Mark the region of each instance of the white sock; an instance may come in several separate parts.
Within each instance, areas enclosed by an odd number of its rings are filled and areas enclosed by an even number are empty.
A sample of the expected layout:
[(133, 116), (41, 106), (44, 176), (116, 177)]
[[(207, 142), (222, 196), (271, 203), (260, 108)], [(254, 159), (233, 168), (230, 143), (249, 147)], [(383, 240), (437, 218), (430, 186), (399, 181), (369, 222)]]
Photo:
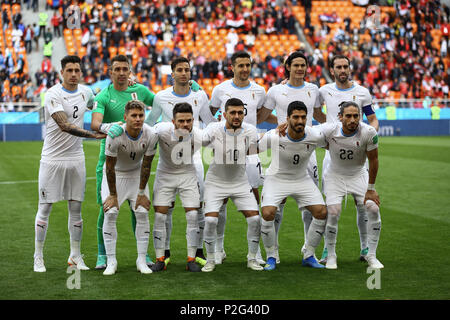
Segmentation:
[(308, 232), (309, 228), (313, 218), (311, 212), (305, 208), (303, 208), (302, 213), (302, 219), (304, 227), (304, 237), (306, 243), (306, 236)]
[(198, 211), (196, 210), (192, 210), (187, 212), (186, 213), (186, 219), (187, 223), (186, 230), (186, 234), (188, 257), (190, 257), (194, 258), (196, 253), (197, 247), (199, 242), (198, 238), (199, 238), (198, 215)]
[(215, 260), (216, 244), (217, 235), (217, 231), (218, 217), (206, 216), (205, 220), (204, 240), (207, 253), (207, 261), (210, 262), (214, 262)]
[(365, 206), (361, 204), (360, 206), (359, 203), (356, 207), (357, 213), (357, 224), (360, 237), (360, 242), (361, 250), (362, 250), (368, 247), (368, 220), (367, 213), (365, 209)]
[(223, 204), (219, 210), (219, 214), (217, 226), (217, 236), (215, 252), (223, 252), (224, 250), (224, 238), (225, 228), (227, 216), (227, 204)]
[(262, 218), (261, 219), (261, 235), (265, 249), (267, 258), (272, 257), (274, 257), (275, 249), (275, 232), (274, 221), (267, 221)]
[(170, 218), (166, 215), (168, 214), (164, 214), (157, 212), (155, 212), (154, 222), (153, 235), (153, 240), (156, 256), (157, 259), (163, 257), (164, 255), (165, 246), (166, 242), (166, 226), (167, 226), (166, 222)]
[(52, 207), (52, 203), (40, 203), (38, 206), (38, 210), (36, 214), (35, 223), (35, 250), (34, 257), (43, 257), (43, 252), (44, 244), (48, 227), (49, 218)]
[(274, 220), (274, 224), (275, 240), (275, 246), (278, 250), (279, 244), (278, 240), (279, 236), (279, 230), (281, 226), (284, 211), (285, 203), (281, 203), (277, 208), (277, 209)]
[(326, 228), (326, 219), (321, 220), (313, 217), (313, 218), (312, 222), (308, 231), (307, 238), (305, 245), (305, 249), (304, 256), (305, 259), (313, 255), (314, 255), (316, 247), (319, 245)]
[(174, 210), (174, 206), (173, 208), (169, 208), (167, 214), (166, 213), (167, 217), (165, 224), (166, 234), (165, 246), (165, 250), (170, 250), (170, 241), (172, 229), (172, 214)]
[(381, 229), (381, 218), (378, 206), (372, 200), (368, 200), (365, 205), (367, 210), (369, 223), (368, 224), (368, 244), (369, 250), (368, 255), (372, 255), (376, 256), (376, 252), (379, 240)]
[(251, 260), (256, 258), (257, 250), (258, 252), (261, 230), (261, 219), (259, 215), (255, 215), (257, 216), (253, 216), (246, 218), (248, 226), (247, 230), (248, 252), (248, 260)]
[(107, 257), (107, 263), (109, 264), (112, 262), (116, 261), (116, 244), (118, 236), (117, 231), (116, 222), (118, 215), (119, 211), (115, 206), (104, 213), (103, 234), (105, 249)]
[(81, 217), (81, 201), (68, 201), (68, 207), (69, 215), (68, 224), (68, 228), (70, 236), (70, 245), (71, 249), (70, 256), (75, 257), (81, 255), (80, 251), (83, 228), (83, 221)]
[(150, 225), (148, 215), (148, 211), (144, 207), (140, 206), (135, 210), (136, 224), (135, 235), (137, 246), (138, 259), (145, 261), (148, 248), (150, 229)]
[(197, 216), (198, 222), (199, 233), (198, 236), (198, 241), (197, 248), (199, 249), (203, 249), (204, 230), (205, 226), (205, 222), (204, 209), (202, 208), (200, 208), (196, 211), (198, 211), (198, 218)]

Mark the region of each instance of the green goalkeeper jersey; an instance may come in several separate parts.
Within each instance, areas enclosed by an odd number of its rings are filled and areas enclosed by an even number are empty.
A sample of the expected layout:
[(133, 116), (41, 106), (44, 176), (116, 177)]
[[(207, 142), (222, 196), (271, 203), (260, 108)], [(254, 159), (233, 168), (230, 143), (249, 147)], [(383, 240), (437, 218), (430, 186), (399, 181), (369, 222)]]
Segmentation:
[(147, 106), (152, 106), (154, 95), (148, 88), (140, 84), (136, 84), (127, 88), (125, 91), (119, 91), (113, 88), (115, 87), (111, 83), (108, 87), (103, 89), (95, 98), (94, 106), (92, 113), (97, 112), (103, 114), (103, 123), (108, 123), (120, 121), (124, 121), (124, 112), (126, 103), (132, 100), (138, 100), (143, 102)]

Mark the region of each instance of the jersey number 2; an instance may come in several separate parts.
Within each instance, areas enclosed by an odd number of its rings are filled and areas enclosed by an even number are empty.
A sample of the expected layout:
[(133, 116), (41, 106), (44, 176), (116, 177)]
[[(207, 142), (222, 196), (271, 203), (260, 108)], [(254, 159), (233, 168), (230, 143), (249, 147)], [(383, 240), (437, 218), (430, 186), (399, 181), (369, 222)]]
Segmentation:
[(76, 113), (78, 112), (78, 106), (74, 106), (73, 118), (75, 119), (79, 117), (78, 116)]

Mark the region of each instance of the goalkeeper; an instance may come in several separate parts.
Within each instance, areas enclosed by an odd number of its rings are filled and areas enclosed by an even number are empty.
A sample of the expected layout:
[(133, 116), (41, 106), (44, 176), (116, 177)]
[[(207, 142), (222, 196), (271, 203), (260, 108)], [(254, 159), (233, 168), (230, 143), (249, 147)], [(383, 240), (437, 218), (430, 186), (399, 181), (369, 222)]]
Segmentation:
[[(134, 84), (129, 87), (129, 78), (131, 74), (131, 67), (126, 56), (122, 55), (117, 55), (111, 59), (111, 64), (109, 68), (109, 74), (112, 82), (109, 86), (105, 88), (96, 96), (92, 113), (91, 129), (107, 134), (112, 138), (119, 136), (124, 132), (119, 123), (124, 119), (124, 109), (127, 102), (131, 100), (137, 100), (141, 101), (147, 106), (152, 106), (154, 95), (148, 88), (140, 84)], [(97, 164), (96, 171), (97, 201), (100, 207), (97, 225), (98, 255), (95, 269), (106, 269), (106, 254), (103, 237), (103, 227), (104, 215), (101, 197), (101, 189), (103, 173), (103, 169), (105, 161), (105, 143), (106, 139), (103, 139), (100, 147), (99, 160)], [(131, 216), (133, 232), (135, 235), (136, 224), (136, 220), (133, 210)], [(200, 88), (197, 83), (193, 81), (190, 88), (194, 91), (198, 91)], [(147, 253), (146, 262), (150, 267), (153, 263)]]

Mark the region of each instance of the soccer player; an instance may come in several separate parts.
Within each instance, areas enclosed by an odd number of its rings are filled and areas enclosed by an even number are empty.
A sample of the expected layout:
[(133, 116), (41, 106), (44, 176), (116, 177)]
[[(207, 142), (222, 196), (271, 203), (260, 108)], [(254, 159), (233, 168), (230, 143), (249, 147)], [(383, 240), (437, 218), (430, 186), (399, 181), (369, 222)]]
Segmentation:
[(116, 273), (117, 269), (116, 249), (117, 235), (116, 222), (120, 207), (124, 201), (128, 200), (130, 207), (134, 212), (136, 219), (136, 226), (135, 233), (138, 257), (136, 262), (137, 270), (144, 274), (153, 273), (146, 263), (146, 259), (150, 230), (148, 212), (150, 208), (149, 193), (147, 184), (150, 173), (152, 160), (156, 152), (157, 142), (157, 136), (152, 128), (144, 123), (146, 106), (142, 101), (132, 100), (125, 105), (124, 119), (126, 123), (121, 126), (126, 133), (114, 139), (107, 137), (105, 152), (106, 157), (104, 177), (102, 181), (102, 196), (104, 212), (103, 234), (107, 258), (107, 266), (103, 274), (112, 275)]
[[(265, 89), (249, 79), (251, 71), (251, 57), (247, 52), (239, 51), (232, 55), (231, 60), (231, 68), (234, 74), (233, 78), (223, 82), (215, 87), (212, 92), (210, 104), (210, 107), (214, 115), (220, 108), (223, 115), (226, 102), (231, 98), (239, 98), (245, 105), (245, 113), (244, 122), (256, 127), (258, 118), (268, 113), (263, 106), (265, 98)], [(261, 173), (261, 164), (258, 154), (253, 154), (246, 157), (246, 172), (255, 197), (259, 204), (259, 194), (258, 187), (262, 184)], [(224, 251), (224, 235), (226, 219), (226, 201), (221, 207), (219, 211), (218, 234), (216, 253), (216, 264), (221, 264), (226, 255)], [(262, 265), (264, 262), (260, 256), (260, 251), (258, 251), (258, 260)]]
[[(342, 200), (348, 194), (353, 195), (355, 201), (358, 206), (364, 206), (368, 214), (368, 251), (366, 259), (370, 267), (377, 269), (384, 267), (376, 257), (376, 251), (379, 240), (381, 225), (381, 220), (379, 208), (380, 204), (379, 197), (375, 189), (375, 182), (378, 170), (378, 136), (375, 128), (360, 121), (361, 113), (359, 105), (352, 101), (340, 103), (339, 123), (321, 125), (321, 129), (329, 145), (330, 165), (324, 176), (323, 182), (328, 214), (325, 237), (328, 254), (326, 265), (326, 269), (337, 269), (337, 258), (335, 249), (338, 230), (338, 222), (341, 212)], [(368, 174), (365, 166), (366, 158), (370, 164)]]
[(244, 104), (240, 99), (231, 98), (225, 103), (224, 114), (225, 122), (212, 123), (204, 130), (203, 143), (213, 149), (214, 157), (206, 174), (204, 199), (205, 205), (205, 221), (204, 240), (207, 253), (207, 264), (202, 268), (202, 272), (212, 272), (215, 268), (215, 260), (217, 229), (219, 211), (225, 200), (231, 198), (239, 211), (245, 216), (248, 224), (247, 233), (248, 248), (247, 263), (248, 268), (259, 271), (264, 269), (256, 260), (256, 255), (259, 247), (260, 233), (260, 220), (258, 204), (254, 196), (246, 174), (246, 154), (256, 153), (258, 136), (256, 127), (244, 122), (245, 110)]
[[(268, 90), (263, 110), (264, 114), (262, 114), (258, 122), (266, 121), (266, 117), (270, 115), (272, 110), (276, 109), (276, 118), (279, 125), (286, 122), (288, 105), (294, 101), (301, 101), (307, 106), (307, 120), (306, 125), (311, 127), (313, 118), (320, 122), (325, 122), (326, 117), (322, 112), (319, 97), (319, 88), (314, 84), (305, 81), (305, 78), (308, 66), (308, 62), (306, 56), (302, 53), (297, 51), (290, 54), (285, 63), (285, 72), (288, 78), (287, 83), (273, 86)], [(279, 263), (278, 246), (278, 234), (282, 219), (284, 207), (286, 200), (285, 198), (280, 204), (274, 219), (276, 239), (275, 252), (277, 263)], [(309, 175), (317, 186), (319, 185), (318, 170), (315, 149), (311, 154), (310, 160), (307, 167)], [(303, 206), (302, 213), (302, 218), (304, 225), (304, 232), (305, 242), (309, 227), (312, 220), (312, 214)]]
[[(124, 119), (124, 108), (127, 102), (134, 100), (142, 101), (146, 106), (151, 106), (155, 95), (147, 88), (140, 84), (136, 84), (129, 86), (128, 80), (131, 72), (131, 68), (126, 56), (122, 55), (117, 55), (111, 59), (111, 64), (109, 69), (109, 73), (112, 83), (101, 91), (95, 98), (95, 102), (92, 114), (92, 118), (91, 129), (107, 134), (113, 138), (122, 134), (123, 130), (119, 122)], [(106, 255), (102, 230), (104, 219), (104, 213), (102, 205), (101, 191), (103, 172), (103, 168), (105, 160), (105, 140), (103, 140), (100, 147), (99, 160), (96, 167), (97, 197), (97, 201), (100, 206), (100, 209), (97, 224), (98, 253), (96, 269), (102, 269), (106, 268)], [(136, 219), (131, 206), (131, 213), (133, 233), (135, 233), (136, 223)], [(147, 262), (149, 265), (153, 264), (147, 254)]]
[(310, 158), (316, 147), (326, 147), (327, 143), (319, 130), (308, 125), (308, 109), (304, 102), (294, 101), (288, 104), (286, 120), (288, 124), (286, 135), (281, 137), (275, 129), (266, 133), (258, 143), (259, 152), (272, 148), (272, 161), (266, 172), (262, 194), (262, 208), (261, 233), (267, 256), (267, 263), (264, 270), (274, 270), (276, 266), (276, 235), (274, 221), (278, 206), (289, 196), (292, 196), (296, 201), (300, 210), (306, 207), (313, 217), (305, 238), (303, 265), (315, 268), (323, 268), (324, 266), (318, 263), (314, 256), (315, 249), (319, 244), (325, 228), (327, 211), (320, 190), (308, 171), (308, 166), (310, 162)]
[(63, 82), (50, 88), (46, 94), (44, 103), (46, 132), (43, 145), (39, 171), (39, 204), (35, 222), (35, 239), (34, 272), (46, 272), (43, 257), (43, 249), (50, 215), (53, 203), (63, 200), (67, 200), (69, 213), (68, 226), (70, 237), (70, 255), (68, 261), (69, 265), (75, 265), (80, 270), (89, 270), (83, 260), (80, 250), (83, 226), (83, 221), (81, 215), (81, 204), (84, 199), (86, 176), (84, 152), (81, 137), (103, 139), (106, 135), (82, 129), (85, 110), (92, 108), (94, 96), (92, 92), (88, 87), (79, 84), (82, 75), (80, 58), (76, 56), (65, 56), (61, 61)]
[(160, 155), (155, 178), (153, 196), (153, 203), (155, 211), (155, 217), (153, 233), (153, 239), (156, 255), (156, 262), (152, 267), (152, 271), (163, 271), (166, 267), (165, 259), (166, 231), (166, 222), (169, 209), (172, 205), (178, 192), (186, 214), (187, 264), (186, 269), (191, 272), (201, 272), (200, 266), (195, 263), (200, 233), (198, 220), (200, 203), (199, 181), (196, 172), (193, 158), (202, 145), (202, 130), (194, 126), (193, 107), (187, 102), (176, 103), (172, 110), (173, 120), (169, 122), (162, 122), (155, 125), (154, 129), (158, 136)]
[[(158, 120), (162, 116), (162, 122), (172, 122), (174, 106), (178, 103), (186, 103), (190, 104), (193, 111), (193, 126), (199, 128), (200, 119), (206, 124), (217, 121), (213, 116), (209, 108), (209, 100), (207, 95), (204, 90), (192, 91), (189, 83), (191, 76), (189, 61), (186, 57), (178, 57), (172, 61), (171, 66), (174, 85), (162, 91), (158, 92), (155, 96), (152, 109), (145, 122), (153, 127)], [(200, 203), (200, 208), (197, 209), (200, 232), (199, 242), (197, 246), (198, 248), (195, 255), (199, 263), (206, 263), (203, 251), (203, 242), (204, 216), (203, 209)], [(203, 202), (204, 176), (204, 169), (200, 150), (194, 154), (194, 164), (200, 190), (200, 201)], [(174, 207), (174, 199), (167, 213), (166, 226), (166, 236), (165, 253), (166, 265), (170, 260), (170, 240), (172, 225), (172, 214)]]
[[(355, 102), (366, 116), (368, 121), (371, 126), (378, 130), (379, 126), (378, 120), (372, 106), (372, 98), (368, 89), (358, 84), (354, 81), (350, 80), (350, 62), (347, 56), (337, 55), (330, 60), (330, 72), (335, 79), (335, 83), (330, 83), (323, 86), (319, 89), (321, 105), (326, 104), (326, 123), (335, 123), (339, 122), (338, 114), (339, 112), (339, 104), (345, 101), (351, 101)], [(368, 251), (367, 236), (367, 222), (368, 220), (364, 205), (361, 203), (356, 204), (357, 216), (357, 224), (360, 236), (360, 243), (361, 249), (360, 256), (360, 260), (364, 262)], [(330, 156), (328, 151), (326, 151), (322, 169), (322, 178), (326, 173), (329, 166)], [(327, 249), (325, 246), (320, 262), (325, 262), (327, 255)]]

